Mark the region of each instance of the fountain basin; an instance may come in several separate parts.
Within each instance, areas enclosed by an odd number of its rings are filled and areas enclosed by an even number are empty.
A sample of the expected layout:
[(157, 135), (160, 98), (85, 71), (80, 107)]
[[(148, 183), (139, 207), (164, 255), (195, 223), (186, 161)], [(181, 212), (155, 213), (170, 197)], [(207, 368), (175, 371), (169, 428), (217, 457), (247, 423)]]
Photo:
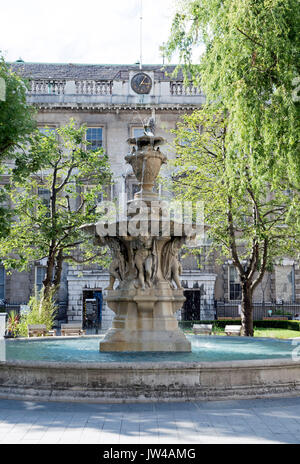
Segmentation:
[[(123, 402), (166, 401), (185, 401), (207, 399), (221, 399), (283, 395), (298, 395), (300, 390), (300, 359), (293, 359), (292, 354), (295, 347), (290, 341), (278, 341), (262, 339), (248, 340), (242, 350), (243, 340), (220, 337), (206, 337), (197, 336), (189, 338), (196, 349), (190, 353), (102, 353), (98, 351), (99, 337), (86, 337), (64, 340), (58, 338), (50, 340), (5, 340), (7, 359), (0, 362), (0, 398), (39, 399), (58, 401)], [(43, 360), (29, 360), (30, 347), (34, 347)], [(60, 351), (59, 360), (53, 361), (56, 343), (66, 345)], [(23, 360), (14, 360), (17, 344), (23, 355)], [(91, 360), (84, 359), (92, 351), (96, 356)], [(79, 361), (75, 363), (76, 345)], [(49, 360), (48, 344), (52, 353)], [(212, 353), (209, 358), (205, 353)]]

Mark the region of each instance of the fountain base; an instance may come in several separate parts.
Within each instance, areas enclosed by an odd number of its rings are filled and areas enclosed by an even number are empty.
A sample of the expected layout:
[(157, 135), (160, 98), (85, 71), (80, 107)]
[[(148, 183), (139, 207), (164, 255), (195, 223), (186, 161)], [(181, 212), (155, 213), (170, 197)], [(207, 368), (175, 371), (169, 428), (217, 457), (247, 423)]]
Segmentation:
[(100, 344), (100, 351), (129, 352), (133, 352), (140, 351), (145, 352), (150, 351), (187, 352), (191, 352), (191, 345), (183, 333), (178, 327), (178, 323), (174, 315), (177, 310), (181, 308), (185, 298), (182, 290), (162, 289), (154, 288), (142, 290), (141, 289), (129, 290), (112, 290), (108, 291), (107, 302), (110, 307), (116, 314), (112, 324), (112, 328), (107, 332), (105, 338)]
[(100, 351), (103, 352), (191, 352), (191, 343), (186, 338), (182, 332), (178, 329), (175, 331), (155, 331), (151, 330), (147, 331), (143, 330), (137, 331), (110, 329), (107, 333), (104, 340), (100, 344)]

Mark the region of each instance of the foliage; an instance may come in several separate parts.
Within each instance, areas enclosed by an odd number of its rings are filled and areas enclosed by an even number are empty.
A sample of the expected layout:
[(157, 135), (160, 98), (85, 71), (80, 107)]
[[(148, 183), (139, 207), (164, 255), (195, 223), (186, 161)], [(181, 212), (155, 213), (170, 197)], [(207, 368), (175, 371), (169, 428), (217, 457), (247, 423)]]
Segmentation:
[(33, 118), (34, 110), (26, 101), (26, 84), (23, 79), (11, 70), (2, 57), (0, 60), (0, 78), (4, 79), (6, 87), (6, 92), (5, 101), (0, 101), (0, 162), (5, 158), (14, 157), (14, 151), (17, 146), (27, 141), (28, 137), (36, 127), (36, 123)]
[(43, 297), (43, 294), (32, 296), (30, 299), (28, 304), (30, 308), (30, 311), (20, 317), (19, 323), (17, 327), (17, 332), (19, 336), (27, 337), (28, 333), (28, 324), (45, 324), (48, 331), (52, 329), (54, 319), (57, 311), (57, 307), (54, 301), (54, 289), (52, 289), (47, 297)]
[[(16, 168), (13, 173), (13, 181), (9, 193), (10, 199), (14, 206), (15, 220), (12, 224), (9, 237), (0, 242), (0, 254), (6, 267), (24, 270), (36, 261), (47, 258), (47, 265), (44, 286), (47, 292), (53, 284), (57, 289), (60, 283), (63, 262), (67, 261), (79, 263), (92, 262), (103, 264), (104, 258), (94, 248), (89, 239), (80, 227), (87, 223), (96, 222), (98, 218), (96, 208), (100, 194), (105, 194), (105, 189), (110, 180), (110, 172), (107, 158), (102, 149), (91, 151), (85, 138), (85, 126), (77, 129), (73, 120), (69, 124), (54, 131), (48, 131), (45, 135), (37, 131), (30, 137), (30, 146), (18, 156)], [(33, 166), (40, 169), (32, 175)]]
[(271, 268), (276, 259), (296, 248), (298, 244), (292, 225), (294, 221), (290, 206), (295, 198), (286, 192), (284, 183), (273, 188), (270, 184), (268, 174), (264, 176), (257, 165), (251, 162), (251, 152), (235, 156), (245, 158), (243, 162), (230, 165), (226, 162), (229, 156), (226, 147), (228, 120), (225, 114), (209, 106), (206, 106), (190, 115), (185, 115), (175, 131), (175, 150), (178, 156), (173, 162), (173, 170), (170, 186), (174, 191), (177, 199), (197, 201), (202, 201), (204, 206), (204, 221), (211, 248), (219, 250), (221, 256), (230, 258), (239, 273), (243, 294), (242, 313), (249, 312), (248, 329), (244, 330), (250, 335), (253, 331), (250, 315), (253, 291), (261, 281), (266, 270)]
[[(170, 58), (177, 50), (184, 72), (186, 81), (191, 79), (200, 86), (206, 96), (207, 110), (203, 112), (204, 118), (197, 115), (188, 121), (185, 134), (179, 132), (178, 137), (188, 138), (190, 165), (180, 177), (186, 176), (184, 197), (205, 197), (207, 211), (206, 218), (209, 222), (209, 233), (222, 248), (222, 252), (229, 253), (241, 278), (242, 290), (242, 318), (243, 330), (249, 335), (253, 334), (251, 305), (253, 290), (276, 255), (296, 253), (300, 234), (299, 196), (300, 188), (300, 153), (299, 142), (300, 116), (299, 99), (294, 87), (299, 80), (300, 70), (300, 39), (299, 32), (300, 12), (298, 0), (244, 0), (183, 0), (178, 7), (165, 51)], [(204, 50), (197, 65), (192, 64), (193, 50), (203, 44)], [(206, 154), (198, 156), (199, 161), (194, 168), (193, 150)], [(199, 128), (204, 120), (207, 136), (203, 137)], [(189, 158), (180, 154), (182, 167)], [(191, 129), (192, 125), (193, 137), (186, 133)], [(188, 147), (183, 147), (183, 152), (188, 151)], [(237, 246), (238, 238), (242, 247)], [(219, 180), (216, 187), (216, 175)], [(215, 155), (216, 148), (220, 155)]]
[(281, 316), (279, 315), (286, 316), (291, 316), (292, 314), (288, 312), (286, 312), (282, 309), (276, 309), (272, 314), (272, 316), (275, 315)]
[[(36, 122), (33, 118), (35, 111), (26, 101), (26, 84), (18, 75), (13, 72), (0, 56), (0, 79), (3, 79), (5, 84), (5, 101), (0, 101), (0, 175), (5, 173), (5, 168), (1, 165), (6, 159), (14, 160), (17, 156), (16, 149), (26, 142), (36, 126)], [(10, 222), (12, 216), (10, 210), (7, 206), (7, 186), (0, 185), (0, 221), (1, 225), (0, 232), (0, 237), (6, 236), (9, 232)]]
[[(250, 154), (247, 159), (249, 163), (233, 165), (229, 171), (226, 165), (228, 154), (226, 149), (227, 129), (227, 120), (221, 112), (214, 112), (211, 108), (206, 106), (190, 115), (185, 115), (175, 131), (175, 150), (178, 157), (172, 162), (173, 168), (170, 188), (174, 189), (176, 196), (184, 200), (203, 201), (204, 207), (204, 222), (207, 227), (207, 236), (212, 239), (210, 243), (212, 247), (221, 247), (222, 256), (233, 257), (233, 240), (239, 252), (237, 257), (240, 262), (247, 261), (253, 252), (254, 243), (260, 248), (261, 244), (268, 242), (268, 251), (265, 262), (265, 266), (271, 265), (275, 257), (281, 257), (284, 252), (290, 250), (295, 238), (294, 235), (289, 236), (289, 224), (286, 220), (291, 204), (294, 200), (293, 196), (285, 191), (285, 185), (280, 185), (275, 189), (270, 186), (268, 176), (263, 176), (255, 164), (251, 165)], [(261, 261), (256, 263), (256, 268), (260, 269), (262, 265)], [(260, 184), (258, 189), (256, 182), (260, 175)], [(292, 215), (289, 220), (292, 224)]]
[(20, 321), (19, 315), (17, 311), (11, 311), (9, 314), (7, 325), (7, 332), (14, 337), (15, 337), (18, 335), (19, 329), (19, 319)]
[[(243, 158), (236, 159), (237, 154), (245, 152), (248, 156), (251, 151), (251, 163), (260, 163), (261, 173), (268, 171), (273, 182), (278, 184), (282, 179), (282, 171), (286, 172), (292, 185), (300, 186), (299, 138), (300, 120), (300, 100), (295, 85), (300, 82), (300, 37), (299, 33), (300, 13), (298, 0), (204, 0), (185, 0), (181, 4), (175, 17), (166, 50), (170, 58), (175, 51), (179, 51), (181, 62), (186, 65), (185, 69), (198, 81), (206, 96), (208, 103), (227, 112), (227, 138), (226, 145), (229, 163), (243, 162)], [(193, 49), (200, 44), (204, 45), (204, 51), (197, 66), (191, 65)]]

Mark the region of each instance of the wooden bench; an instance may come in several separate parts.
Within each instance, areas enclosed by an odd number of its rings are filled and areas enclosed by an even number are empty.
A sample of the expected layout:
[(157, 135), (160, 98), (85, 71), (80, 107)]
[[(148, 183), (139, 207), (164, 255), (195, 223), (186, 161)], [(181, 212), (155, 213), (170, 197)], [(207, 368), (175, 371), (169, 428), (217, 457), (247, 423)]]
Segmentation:
[(241, 319), (240, 315), (239, 317), (218, 317), (217, 320), (241, 320)]
[(288, 320), (288, 317), (286, 316), (271, 316), (267, 317), (263, 317), (263, 319), (264, 321), (269, 320)]
[(212, 324), (194, 324), (193, 327), (193, 333), (197, 335), (198, 334), (206, 334), (211, 335), (212, 333)]
[(241, 335), (241, 331), (242, 327), (241, 325), (226, 325), (225, 328), (225, 332), (227, 336), (235, 335), (239, 336)]
[(45, 324), (28, 324), (28, 328), (27, 326), (28, 332), (28, 337), (48, 336), (55, 336), (56, 334), (56, 330), (52, 329), (54, 330), (47, 331), (46, 326)]
[(82, 329), (82, 324), (80, 323), (69, 323), (67, 324), (61, 324), (61, 335), (64, 336), (76, 336), (83, 335), (87, 332), (86, 331)]

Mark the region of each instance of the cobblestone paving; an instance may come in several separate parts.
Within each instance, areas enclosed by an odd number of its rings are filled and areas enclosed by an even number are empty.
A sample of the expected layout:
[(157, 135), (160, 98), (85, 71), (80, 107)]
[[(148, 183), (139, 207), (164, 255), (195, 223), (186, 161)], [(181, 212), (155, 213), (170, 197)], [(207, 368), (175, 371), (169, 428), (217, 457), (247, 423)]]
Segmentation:
[(300, 397), (295, 398), (267, 399), (182, 403), (113, 404), (87, 404), (0, 400), (0, 444), (32, 444), (87, 443), (98, 444), (176, 444), (255, 443), (287, 443), (300, 444)]

